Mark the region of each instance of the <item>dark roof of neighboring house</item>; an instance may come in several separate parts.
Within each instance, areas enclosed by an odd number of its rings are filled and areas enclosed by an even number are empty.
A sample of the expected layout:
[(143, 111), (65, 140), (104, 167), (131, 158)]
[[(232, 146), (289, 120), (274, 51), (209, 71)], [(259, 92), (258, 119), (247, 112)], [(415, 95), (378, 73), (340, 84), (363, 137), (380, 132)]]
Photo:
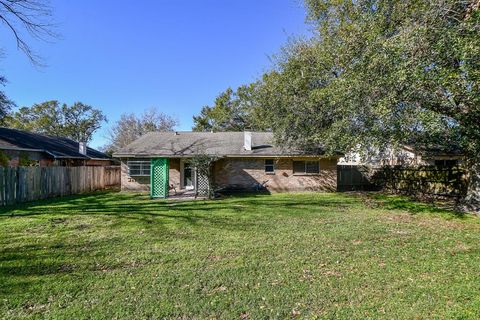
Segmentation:
[(28, 151), (33, 151), (44, 152), (50, 155), (54, 158), (88, 159), (111, 159), (108, 155), (94, 149), (88, 147), (86, 156), (79, 153), (79, 143), (68, 138), (43, 135), (20, 130), (0, 127), (0, 149), (18, 149)]
[(236, 157), (275, 156), (317, 156), (324, 155), (324, 150), (320, 147), (314, 152), (307, 153), (303, 152), (285, 149), (274, 145), (274, 138), (272, 132), (252, 132), (252, 150), (245, 150), (244, 145), (244, 132), (151, 132), (144, 135), (127, 146), (118, 151), (113, 154), (114, 157), (152, 157), (156, 156), (163, 157), (186, 157), (198, 154), (205, 154), (217, 156)]

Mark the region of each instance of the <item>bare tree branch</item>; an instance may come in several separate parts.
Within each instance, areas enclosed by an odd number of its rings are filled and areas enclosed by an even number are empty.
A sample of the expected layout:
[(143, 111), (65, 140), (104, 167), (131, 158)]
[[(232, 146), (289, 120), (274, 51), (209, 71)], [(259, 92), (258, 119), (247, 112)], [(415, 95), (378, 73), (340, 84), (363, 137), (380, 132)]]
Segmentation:
[(0, 0), (0, 20), (12, 33), (15, 39), (18, 49), (24, 52), (25, 54), (33, 64), (38, 66), (42, 65), (41, 57), (35, 53), (25, 39), (25, 35), (22, 30), (26, 32), (31, 37), (37, 40), (48, 41), (58, 38), (58, 35), (53, 30), (55, 26), (52, 21), (52, 10), (48, 3), (48, 0)]

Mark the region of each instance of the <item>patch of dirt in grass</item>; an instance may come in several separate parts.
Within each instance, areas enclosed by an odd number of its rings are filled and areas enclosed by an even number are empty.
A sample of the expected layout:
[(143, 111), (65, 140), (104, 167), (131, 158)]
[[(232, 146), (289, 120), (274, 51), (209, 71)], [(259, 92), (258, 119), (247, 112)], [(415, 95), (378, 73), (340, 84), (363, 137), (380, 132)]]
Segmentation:
[(65, 224), (68, 223), (68, 219), (66, 218), (53, 218), (49, 219), (49, 222), (53, 225)]
[(402, 230), (397, 230), (393, 229), (395, 230), (390, 230), (391, 233), (401, 236), (403, 236), (407, 235), (411, 233), (410, 231)]
[(436, 229), (440, 228), (451, 229), (463, 230), (466, 229), (480, 229), (480, 225), (468, 223), (465, 223), (461, 221), (452, 220), (448, 220), (441, 218), (430, 217), (426, 217), (426, 218), (421, 219), (417, 222), (419, 226), (426, 227)]
[(447, 248), (447, 252), (448, 252), (453, 256), (460, 254), (468, 254), (475, 250), (477, 250), (470, 246), (466, 245), (463, 243), (457, 243), (456, 246), (455, 246), (451, 248)]
[(207, 291), (207, 295), (209, 295), (209, 296), (220, 292), (224, 292), (227, 291), (227, 287), (226, 287), (222, 285), (223, 286), (219, 286), (214, 288), (208, 292)]
[(214, 255), (209, 255), (207, 258), (208, 260), (213, 261), (219, 261), (223, 259), (223, 257), (222, 256)]
[(78, 267), (74, 264), (64, 264), (62, 265), (57, 269), (61, 272), (65, 272), (66, 273), (71, 272), (77, 268)]
[(313, 276), (312, 272), (309, 270), (303, 270), (302, 280), (300, 281), (309, 281), (313, 280), (314, 277)]
[(47, 304), (37, 304), (30, 302), (26, 302), (23, 306), (24, 309), (31, 313), (45, 312), (49, 305)]
[(78, 230), (83, 230), (91, 227), (89, 226), (91, 225), (85, 224), (78, 224), (80, 225), (76, 225), (74, 228)]
[(451, 229), (472, 229), (470, 228), (480, 229), (480, 225), (473, 224), (465, 222), (461, 220), (447, 219), (439, 217), (429, 216), (419, 217), (421, 216), (416, 216), (406, 213), (399, 213), (401, 214), (387, 212), (383, 218), (378, 218), (389, 223), (401, 224), (416, 225), (422, 227), (432, 228), (436, 229), (440, 228)]
[(295, 318), (300, 317), (301, 313), (300, 311), (294, 308), (291, 313), (292, 318)]
[(342, 277), (342, 273), (339, 272), (335, 270), (325, 270), (320, 273), (324, 276), (333, 277), (338, 277), (336, 278)]

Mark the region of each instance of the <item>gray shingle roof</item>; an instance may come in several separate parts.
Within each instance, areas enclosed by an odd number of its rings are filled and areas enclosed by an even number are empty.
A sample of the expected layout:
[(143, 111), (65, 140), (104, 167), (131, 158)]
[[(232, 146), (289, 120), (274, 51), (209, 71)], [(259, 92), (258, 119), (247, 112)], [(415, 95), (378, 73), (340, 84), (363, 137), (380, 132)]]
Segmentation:
[[(218, 156), (248, 157), (261, 156), (272, 156), (307, 155), (297, 151), (287, 150), (274, 145), (274, 141), (273, 134), (269, 132), (252, 132), (252, 150), (245, 150), (244, 145), (244, 132), (152, 132), (145, 135), (113, 154), (114, 157), (150, 157), (154, 156), (169, 157), (186, 157), (198, 154), (206, 154)], [(317, 152), (308, 155), (321, 155), (325, 152), (320, 147)]]

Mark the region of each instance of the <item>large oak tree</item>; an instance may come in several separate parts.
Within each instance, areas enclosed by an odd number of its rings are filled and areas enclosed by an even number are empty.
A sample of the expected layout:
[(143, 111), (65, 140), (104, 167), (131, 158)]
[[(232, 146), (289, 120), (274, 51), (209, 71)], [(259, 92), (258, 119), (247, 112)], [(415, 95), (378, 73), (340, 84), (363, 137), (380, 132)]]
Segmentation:
[(469, 191), (465, 202), (478, 209), (480, 202), (480, 40), (480, 0), (447, 0), (443, 1), (411, 0), (306, 0), (309, 17), (316, 29), (316, 36), (310, 41), (299, 41), (286, 47), (271, 72), (264, 74), (259, 103), (271, 112), (271, 118), (278, 140), (306, 148), (317, 143), (323, 143), (331, 153), (337, 150), (345, 151), (360, 144), (382, 147), (393, 144), (413, 143), (454, 145), (460, 143), (466, 153), (469, 172)]
[(101, 126), (107, 120), (102, 111), (91, 106), (78, 102), (70, 106), (66, 104), (61, 104), (57, 101), (53, 100), (33, 105), (30, 107), (23, 107), (5, 118), (6, 126), (37, 133), (58, 136), (67, 137), (77, 141), (87, 142), (91, 141), (93, 135)]

